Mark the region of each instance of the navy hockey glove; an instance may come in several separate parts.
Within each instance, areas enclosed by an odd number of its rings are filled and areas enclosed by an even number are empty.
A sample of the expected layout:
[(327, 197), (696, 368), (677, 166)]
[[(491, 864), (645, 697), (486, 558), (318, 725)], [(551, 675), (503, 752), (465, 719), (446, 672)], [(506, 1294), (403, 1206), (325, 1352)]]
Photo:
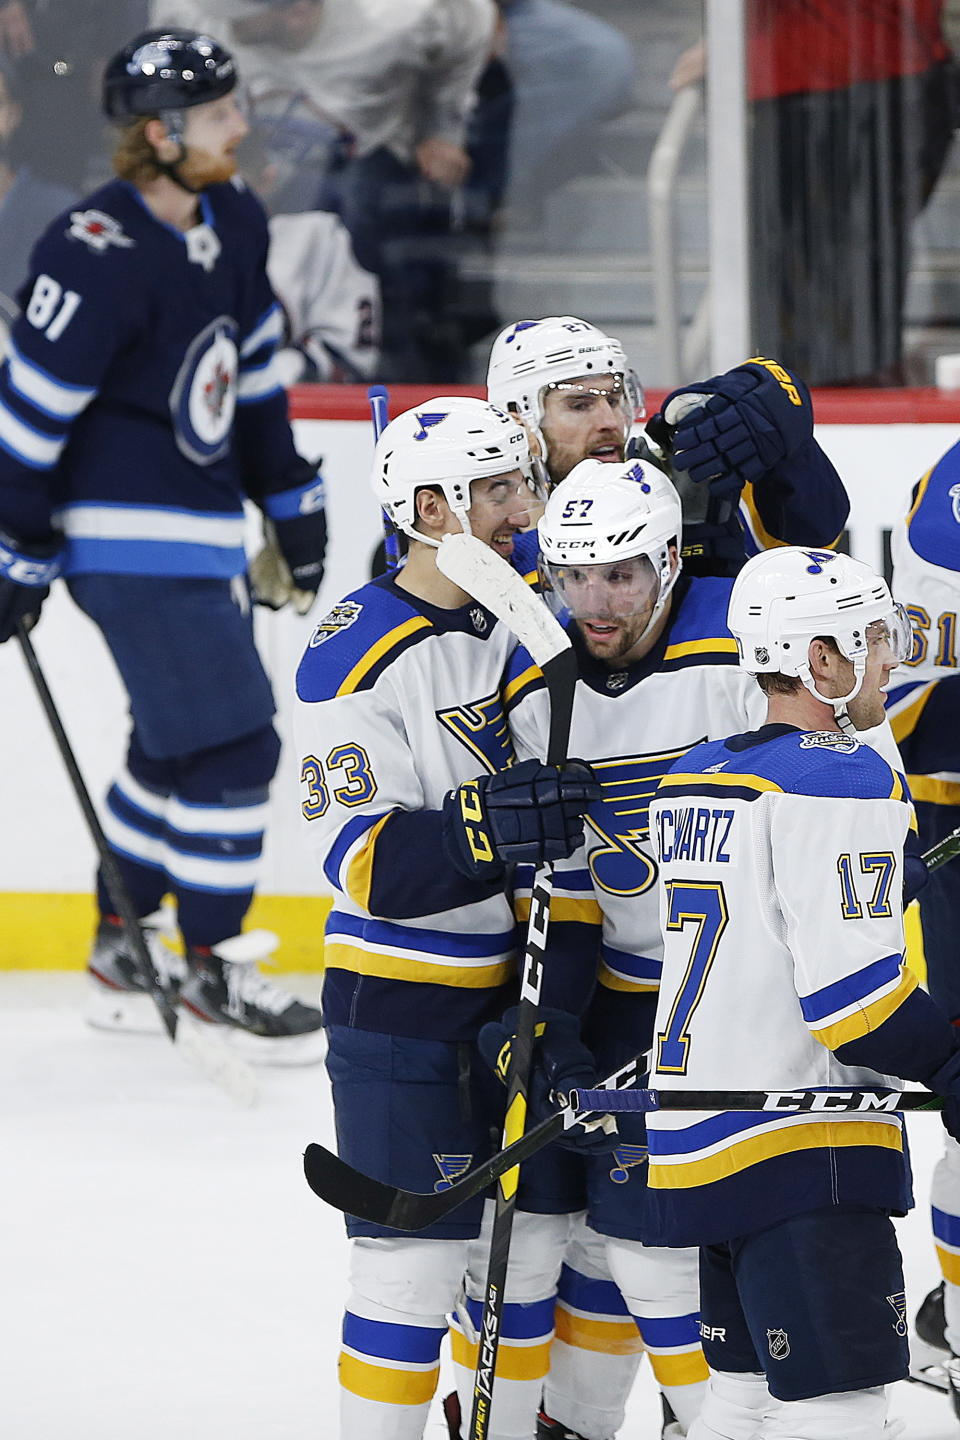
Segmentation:
[(45, 545), (35, 544), (29, 552), (11, 535), (0, 530), (0, 643), (7, 642), (16, 632), (18, 621), (25, 621), (29, 630), (39, 616), (43, 601), (49, 592), (49, 585), (60, 572), (62, 543), (58, 540)]
[[(527, 1089), (529, 1128), (554, 1113), (570, 1088), (595, 1088), (599, 1076), (593, 1055), (581, 1040), (579, 1020), (568, 1012), (545, 1008), (538, 1011), (535, 1033), (534, 1061)], [(512, 1006), (499, 1021), (483, 1025), (478, 1036), (478, 1045), (483, 1058), (505, 1085), (509, 1082), (512, 1059), (512, 1041), (516, 1030), (517, 1008)], [(616, 1146), (617, 1126), (612, 1116), (602, 1120), (573, 1125), (556, 1142), (565, 1148), (597, 1153), (608, 1153)]]
[[(670, 440), (672, 466), (687, 472), (695, 482), (708, 483), (712, 494), (720, 498), (736, 499), (744, 483), (757, 480), (809, 440), (813, 433), (813, 410), (806, 383), (773, 360), (756, 357), (721, 375), (685, 387), (668, 395), (661, 413), (653, 417), (648, 427), (655, 439), (663, 436), (665, 424)], [(684, 401), (703, 395), (704, 403), (690, 408)]]
[[(323, 578), (327, 533), (324, 499), (324, 482), (318, 471), (307, 484), (288, 490), (266, 495), (261, 502), (265, 514), (272, 525), (277, 548), (290, 573), (292, 584), (290, 599), (299, 613), (304, 614), (312, 604)], [(259, 591), (255, 574), (253, 578), (254, 599), (277, 609), (276, 593), (267, 587)]]
[(442, 836), (449, 860), (466, 877), (500, 880), (507, 865), (553, 862), (571, 855), (583, 839), (583, 812), (601, 796), (601, 788), (588, 764), (573, 759), (558, 769), (531, 758), (502, 771), (463, 783), (445, 797), (442, 808)]

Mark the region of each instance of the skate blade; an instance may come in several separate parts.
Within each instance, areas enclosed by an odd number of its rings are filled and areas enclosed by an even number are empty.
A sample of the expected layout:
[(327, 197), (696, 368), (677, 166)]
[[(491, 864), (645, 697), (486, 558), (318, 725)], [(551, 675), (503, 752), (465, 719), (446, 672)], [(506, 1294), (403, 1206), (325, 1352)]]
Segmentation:
[(326, 1033), (321, 1029), (303, 1034), (281, 1038), (260, 1036), (234, 1027), (217, 1027), (217, 1032), (222, 1035), (230, 1048), (252, 1064), (271, 1067), (294, 1067), (314, 1065), (322, 1061), (326, 1054)]
[(120, 990), (108, 986), (93, 976), (89, 976), (85, 1014), (85, 1021), (95, 1029), (125, 1033), (162, 1036), (166, 1031), (153, 999), (144, 992)]
[(925, 1366), (912, 1366), (907, 1378), (909, 1381), (946, 1394), (950, 1392), (950, 1385), (943, 1365), (934, 1364)]
[(259, 1089), (257, 1079), (250, 1065), (226, 1040), (220, 1027), (214, 1027), (192, 1020), (181, 1011), (178, 1018), (174, 1044), (180, 1056), (238, 1103), (250, 1108), (257, 1103)]

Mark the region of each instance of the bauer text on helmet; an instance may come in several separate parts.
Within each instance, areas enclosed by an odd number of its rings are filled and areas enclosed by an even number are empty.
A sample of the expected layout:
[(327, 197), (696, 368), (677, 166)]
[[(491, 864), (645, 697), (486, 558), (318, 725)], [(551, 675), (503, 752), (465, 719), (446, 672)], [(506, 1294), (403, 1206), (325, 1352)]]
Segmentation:
[(492, 346), (487, 379), (490, 402), (519, 415), (534, 436), (535, 449), (546, 466), (550, 483), (559, 483), (579, 461), (589, 457), (611, 463), (623, 462), (630, 433), (644, 415), (642, 390), (619, 342), (590, 324), (571, 315), (516, 322), (501, 332)]
[(538, 525), (544, 583), (556, 602), (573, 617), (591, 654), (611, 665), (626, 665), (642, 657), (652, 644), (680, 569), (678, 549), (681, 530), (681, 502), (671, 482), (653, 463), (636, 460), (612, 466), (590, 458), (579, 463), (552, 493)]
[(395, 527), (412, 538), (432, 545), (439, 542), (426, 536), (417, 522), (417, 493), (425, 487), (441, 493), (461, 529), (471, 532), (472, 483), (513, 476), (510, 486), (510, 523), (503, 531), (479, 536), (505, 554), (512, 550), (512, 539), (507, 534), (519, 528), (513, 517), (525, 514), (532, 471), (528, 443), (523, 427), (511, 416), (484, 401), (465, 397), (437, 397), (398, 416), (385, 427), (376, 444), (372, 480), (376, 497)]

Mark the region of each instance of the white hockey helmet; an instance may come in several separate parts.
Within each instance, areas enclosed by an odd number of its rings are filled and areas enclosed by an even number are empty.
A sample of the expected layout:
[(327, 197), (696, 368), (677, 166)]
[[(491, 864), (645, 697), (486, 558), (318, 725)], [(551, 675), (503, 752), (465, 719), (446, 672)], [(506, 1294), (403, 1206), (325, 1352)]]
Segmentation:
[(607, 582), (619, 614), (625, 615), (653, 606), (645, 632), (656, 621), (680, 572), (679, 548), (682, 525), (681, 502), (675, 487), (663, 471), (649, 461), (633, 460), (618, 466), (590, 458), (580, 462), (553, 491), (538, 525), (544, 581), (573, 616), (596, 603), (587, 599), (590, 577)]
[(544, 463), (549, 461), (548, 448), (541, 429), (544, 410), (544, 395), (548, 388), (577, 380), (588, 386), (590, 377), (612, 374), (618, 382), (626, 421), (626, 439), (645, 414), (643, 391), (620, 342), (589, 323), (572, 316), (552, 316), (537, 320), (521, 320), (505, 328), (496, 338), (491, 349), (487, 378), (488, 399), (503, 410), (515, 410), (538, 439)]
[(467, 533), (471, 533), (467, 514), (471, 503), (471, 481), (520, 470), (529, 485), (532, 481), (532, 466), (526, 432), (516, 419), (479, 398), (440, 396), (401, 414), (385, 426), (376, 444), (372, 478), (376, 498), (396, 528), (421, 541), (433, 544), (416, 527), (416, 491), (423, 486), (435, 487), (442, 492)]
[[(895, 604), (885, 580), (862, 561), (832, 551), (779, 546), (752, 557), (737, 576), (730, 598), (727, 623), (737, 642), (741, 668), (752, 674), (777, 673), (797, 677), (816, 698), (832, 706), (839, 724), (846, 730), (853, 729), (845, 708), (862, 686), (871, 639), (886, 638), (895, 659), (900, 663), (911, 654), (912, 628), (904, 606)], [(809, 670), (809, 642), (821, 636), (830, 637), (854, 668), (854, 686), (847, 695), (836, 698), (820, 695)]]

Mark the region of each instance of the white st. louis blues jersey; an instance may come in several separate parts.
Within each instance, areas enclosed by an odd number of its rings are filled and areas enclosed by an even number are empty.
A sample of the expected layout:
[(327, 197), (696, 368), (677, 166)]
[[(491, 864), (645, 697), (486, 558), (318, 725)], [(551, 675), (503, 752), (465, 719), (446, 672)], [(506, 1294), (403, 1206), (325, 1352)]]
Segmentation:
[(903, 754), (914, 799), (949, 805), (960, 805), (960, 671), (958, 665), (960, 598), (960, 443), (947, 452), (916, 486), (908, 513), (892, 532), (893, 596), (906, 606), (913, 626), (914, 642), (911, 656), (896, 674), (887, 702), (888, 715)]
[(503, 768), (514, 758), (501, 699), (502, 676), (516, 639), (482, 606), (473, 602), (457, 610), (438, 609), (407, 594), (391, 577), (383, 577), (349, 595), (318, 623), (298, 669), (296, 719), (304, 836), (335, 895), (326, 928), (323, 1006), (327, 1022), (395, 1034), (453, 1040), (472, 1039), (479, 1024), (500, 1014), (506, 1002), (502, 991), (516, 973), (515, 924), (510, 899), (481, 882), (459, 876), (442, 852), (440, 811), (445, 794), (462, 782)]
[[(584, 848), (555, 868), (551, 923), (555, 946), (562, 942), (564, 921), (603, 927), (598, 982), (612, 990), (632, 993), (655, 992), (659, 980), (661, 945), (656, 882), (657, 866), (649, 835), (648, 806), (662, 776), (689, 748), (703, 740), (750, 728), (761, 721), (766, 705), (753, 678), (738, 670), (736, 644), (726, 627), (725, 618), (732, 580), (700, 578), (678, 584), (667, 629), (652, 652), (631, 668), (619, 672), (588, 656), (574, 625), (568, 626), (578, 651), (579, 673), (568, 752), (593, 764), (604, 795), (586, 814)], [(505, 697), (518, 755), (544, 755), (549, 707), (541, 675), (521, 646), (511, 661)], [(577, 946), (583, 955), (583, 932)]]
[[(838, 733), (806, 733), (784, 725), (767, 725), (759, 732), (699, 746), (664, 778), (649, 811), (659, 865), (663, 965), (655, 1027), (651, 1084), (679, 1090), (781, 1090), (892, 1084), (877, 1065), (894, 1062), (896, 1029), (910, 1024), (916, 979), (905, 966), (901, 892), (903, 845), (914, 816), (903, 779), (870, 747)], [(706, 1244), (742, 1234), (804, 1210), (841, 1203), (866, 1204), (903, 1212), (910, 1204), (908, 1168), (903, 1155), (902, 1120), (897, 1113), (672, 1112), (648, 1115), (651, 1244)]]

